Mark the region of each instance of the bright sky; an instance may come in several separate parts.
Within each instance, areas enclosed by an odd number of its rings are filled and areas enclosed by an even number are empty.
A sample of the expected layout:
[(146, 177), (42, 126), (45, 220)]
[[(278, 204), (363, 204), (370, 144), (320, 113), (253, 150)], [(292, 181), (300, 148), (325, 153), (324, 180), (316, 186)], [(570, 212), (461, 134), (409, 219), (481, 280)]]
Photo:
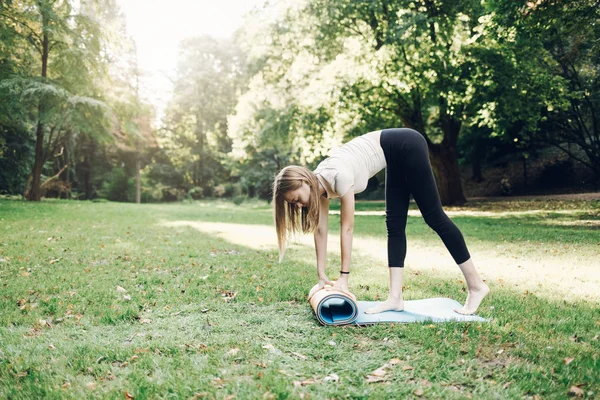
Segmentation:
[(142, 96), (148, 99), (157, 109), (159, 118), (171, 95), (171, 80), (174, 76), (177, 59), (179, 42), (188, 37), (208, 34), (215, 37), (228, 37), (241, 25), (243, 15), (256, 6), (264, 4), (264, 0), (117, 0), (126, 17), (128, 34), (136, 40), (139, 67), (142, 73)]

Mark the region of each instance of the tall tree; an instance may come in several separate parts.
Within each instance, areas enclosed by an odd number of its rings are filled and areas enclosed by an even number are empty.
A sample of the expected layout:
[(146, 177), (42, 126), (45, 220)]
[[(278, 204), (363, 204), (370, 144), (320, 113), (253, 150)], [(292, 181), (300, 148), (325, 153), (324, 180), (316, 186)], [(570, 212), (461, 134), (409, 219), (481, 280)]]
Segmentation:
[[(578, 0), (567, 2), (545, 0), (533, 4), (520, 14), (520, 34), (537, 39), (544, 46), (537, 60), (539, 69), (557, 81), (556, 100), (545, 102), (542, 109), (544, 122), (536, 135), (537, 139), (555, 146), (591, 169), (594, 173), (596, 185), (600, 182), (600, 68), (600, 0)], [(584, 153), (576, 152), (577, 147)]]
[(472, 55), (472, 48), (478, 46), (477, 42), (485, 32), (481, 27), (488, 10), (484, 9), (479, 1), (441, 1), (437, 0), (399, 1), (382, 0), (372, 1), (311, 0), (308, 9), (318, 18), (322, 39), (317, 42), (324, 46), (343, 37), (356, 37), (366, 41), (375, 53), (375, 57), (363, 58), (364, 62), (375, 63), (376, 79), (365, 78), (357, 80), (349, 86), (347, 92), (354, 102), (365, 104), (365, 119), (368, 126), (368, 121), (396, 120), (395, 126), (401, 125), (415, 129), (424, 135), (428, 143), (441, 197), (444, 205), (464, 202), (458, 164), (457, 142), (467, 115), (469, 94), (472, 89), (473, 67), (477, 60)]
[(7, 79), (3, 80), (3, 86), (15, 89), (34, 110), (31, 114), (35, 120), (35, 157), (30, 177), (30, 184), (27, 197), (31, 200), (39, 200), (41, 196), (41, 176), (44, 165), (65, 143), (65, 139), (75, 131), (88, 129), (98, 134), (107, 131), (107, 108), (97, 97), (94, 75), (100, 72), (97, 67), (102, 61), (101, 29), (98, 24), (75, 9), (70, 1), (45, 0), (25, 1), (7, 3), (0, 11), (4, 29), (9, 29), (35, 52), (39, 68), (38, 73), (22, 74), (20, 78)]
[(208, 36), (186, 39), (181, 44), (173, 97), (169, 104), (164, 122), (164, 128), (162, 132), (163, 143), (173, 163), (185, 169), (189, 184), (202, 190), (201, 196), (205, 194), (209, 195), (217, 180), (225, 178), (225, 154), (231, 150), (231, 142), (227, 135), (227, 116), (233, 109), (238, 93), (243, 61), (237, 47), (229, 41), (215, 39)]

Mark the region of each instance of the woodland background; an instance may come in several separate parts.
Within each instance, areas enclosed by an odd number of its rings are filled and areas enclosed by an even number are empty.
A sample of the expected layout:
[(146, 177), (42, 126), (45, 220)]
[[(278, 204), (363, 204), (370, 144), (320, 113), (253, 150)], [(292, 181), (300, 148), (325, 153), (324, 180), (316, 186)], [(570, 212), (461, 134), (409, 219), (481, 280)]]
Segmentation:
[[(173, 93), (164, 112), (158, 112), (140, 93), (135, 41), (126, 35), (125, 19), (115, 0), (4, 0), (0, 2), (0, 195), (21, 195), (32, 201), (50, 197), (148, 202), (227, 197), (238, 203), (251, 196), (269, 200), (274, 173), (291, 163), (315, 167), (333, 147), (363, 133), (390, 127), (412, 127), (426, 135), (443, 204), (458, 204), (473, 196), (555, 193), (597, 190), (600, 174), (600, 2), (591, 0), (557, 1), (472, 0), (454, 1), (426, 0), (315, 0), (267, 2), (246, 16), (244, 25), (230, 38), (191, 37), (181, 42)], [(361, 199), (383, 198), (383, 172), (374, 177)]]

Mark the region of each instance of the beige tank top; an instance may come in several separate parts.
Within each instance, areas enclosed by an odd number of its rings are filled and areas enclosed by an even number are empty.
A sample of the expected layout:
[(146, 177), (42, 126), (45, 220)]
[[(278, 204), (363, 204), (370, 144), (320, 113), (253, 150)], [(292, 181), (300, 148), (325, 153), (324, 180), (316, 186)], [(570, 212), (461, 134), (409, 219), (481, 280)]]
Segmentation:
[(373, 131), (365, 134), (351, 140), (340, 147), (332, 151), (329, 157), (322, 161), (317, 167), (314, 172), (321, 181), (327, 192), (329, 198), (343, 197), (352, 187), (354, 194), (359, 193), (365, 190), (369, 179), (387, 166), (384, 153), (380, 143), (380, 137), (381, 131)]

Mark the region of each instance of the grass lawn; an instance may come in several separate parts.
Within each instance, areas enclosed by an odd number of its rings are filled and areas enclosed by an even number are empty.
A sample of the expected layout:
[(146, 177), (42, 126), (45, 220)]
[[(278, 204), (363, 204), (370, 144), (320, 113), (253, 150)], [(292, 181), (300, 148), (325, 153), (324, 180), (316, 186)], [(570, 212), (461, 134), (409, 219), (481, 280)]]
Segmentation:
[[(266, 203), (204, 202), (152, 205), (55, 201), (35, 203), (0, 199), (0, 398), (187, 398), (246, 399), (313, 398), (461, 398), (598, 398), (600, 394), (600, 202), (481, 202), (447, 211), (463, 232), (477, 266), (493, 291), (478, 312), (489, 323), (391, 324), (363, 327), (323, 327), (318, 324), (305, 297), (316, 280), (315, 259), (310, 237), (301, 238), (289, 248), (283, 263), (278, 265), (271, 211)], [(412, 209), (407, 229), (409, 244), (405, 281), (405, 298), (450, 297), (464, 302), (465, 288), (460, 272), (435, 234)], [(358, 203), (350, 289), (362, 300), (385, 299), (388, 282), (385, 249), (385, 224), (381, 203)], [(339, 269), (339, 215), (330, 215), (331, 230), (327, 272), (334, 279)]]

